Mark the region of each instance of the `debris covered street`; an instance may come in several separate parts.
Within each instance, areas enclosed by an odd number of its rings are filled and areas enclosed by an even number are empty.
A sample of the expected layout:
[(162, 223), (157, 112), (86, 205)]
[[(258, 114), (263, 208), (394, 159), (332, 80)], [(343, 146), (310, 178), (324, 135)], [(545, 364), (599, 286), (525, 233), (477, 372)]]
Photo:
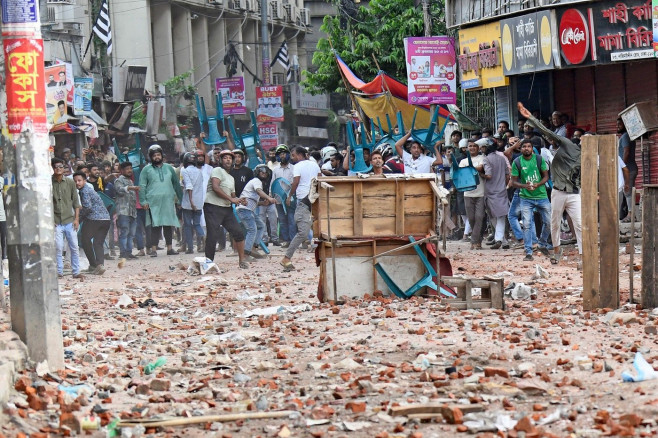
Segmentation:
[[(656, 315), (625, 304), (618, 312), (582, 312), (580, 293), (582, 281), (572, 247), (561, 265), (551, 266), (543, 256), (537, 256), (534, 263), (544, 267), (548, 278), (536, 278), (535, 266), (521, 261), (522, 251), (467, 251), (468, 243), (451, 242), (448, 247), (455, 275), (504, 275), (505, 284), (523, 282), (537, 292), (527, 299), (505, 298), (506, 310), (454, 311), (435, 298), (391, 299), (371, 293), (363, 300), (348, 300), (343, 304), (319, 303), (316, 297), (318, 273), (313, 254), (302, 251), (295, 262), (299, 270), (284, 274), (276, 262), (282, 250), (274, 248), (270, 260), (259, 261), (257, 273), (238, 271), (236, 258), (223, 251), (215, 259), (222, 273), (192, 276), (185, 272), (192, 256), (166, 256), (129, 261), (121, 271), (113, 264), (104, 276), (88, 276), (84, 283), (67, 277), (59, 281), (67, 370), (50, 373), (32, 364), (18, 380), (2, 415), (0, 436), (73, 436), (77, 433), (104, 437), (116, 418), (126, 421), (145, 419), (193, 419), (200, 416), (282, 411), (294, 411), (283, 418), (204, 422), (174, 426), (115, 429), (118, 437), (154, 433), (158, 436), (275, 437), (446, 437), (468, 432), (490, 437), (498, 429), (510, 436), (650, 436), (658, 431), (654, 418), (658, 412), (657, 380), (622, 384), (622, 371), (633, 371), (633, 358), (638, 351), (651, 363), (655, 356)], [(621, 254), (621, 302), (628, 303), (628, 255)], [(10, 330), (6, 314), (0, 330)], [(101, 430), (94, 430), (95, 417), (100, 417)]]

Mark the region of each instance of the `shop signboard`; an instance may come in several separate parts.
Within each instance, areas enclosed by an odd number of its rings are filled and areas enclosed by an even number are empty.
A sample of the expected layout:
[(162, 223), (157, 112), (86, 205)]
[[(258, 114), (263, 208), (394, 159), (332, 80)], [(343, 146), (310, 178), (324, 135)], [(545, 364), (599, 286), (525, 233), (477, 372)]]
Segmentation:
[(557, 49), (557, 42), (554, 38), (555, 20), (551, 11), (541, 11), (501, 21), (501, 46), (503, 62), (503, 71), (506, 76), (553, 69), (555, 67), (553, 53), (553, 48)]
[(460, 53), (458, 60), (461, 87), (466, 90), (471, 89), (484, 89), (509, 85), (509, 79), (504, 75), (501, 55), (500, 22), (496, 22), (459, 30), (459, 43)]
[(407, 69), (408, 89), (408, 103), (416, 105), (447, 104), (456, 104), (456, 64), (454, 44), (454, 39), (446, 36), (437, 36), (435, 37), (410, 37), (404, 39), (405, 55)]
[(651, 58), (655, 56), (653, 45), (654, 37), (652, 7), (652, 0), (628, 0), (626, 1), (605, 1), (585, 4), (568, 8), (562, 8), (557, 11), (558, 34), (562, 59), (566, 65), (582, 65), (605, 64)]
[(658, 57), (658, 0), (652, 0), (652, 7), (653, 15), (652, 13), (653, 35), (653, 45), (654, 53), (655, 57)]

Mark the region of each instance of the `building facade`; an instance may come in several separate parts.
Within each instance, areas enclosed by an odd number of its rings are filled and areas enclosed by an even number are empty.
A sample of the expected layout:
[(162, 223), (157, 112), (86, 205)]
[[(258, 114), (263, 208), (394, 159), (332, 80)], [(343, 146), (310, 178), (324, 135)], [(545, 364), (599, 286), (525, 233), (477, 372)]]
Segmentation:
[[(507, 119), (513, 127), (518, 117), (515, 107), (518, 100), (545, 118), (554, 110), (566, 113), (575, 125), (600, 134), (615, 133), (618, 114), (632, 104), (643, 101), (658, 101), (658, 63), (653, 47), (653, 23), (651, 1), (641, 0), (609, 1), (559, 1), (535, 0), (520, 2), (505, 0), (446, 0), (446, 18), (448, 26), (459, 31), (459, 60), (466, 110), (483, 110), (490, 125)], [(637, 185), (658, 182), (658, 134), (654, 133), (637, 146), (637, 160), (640, 170)]]

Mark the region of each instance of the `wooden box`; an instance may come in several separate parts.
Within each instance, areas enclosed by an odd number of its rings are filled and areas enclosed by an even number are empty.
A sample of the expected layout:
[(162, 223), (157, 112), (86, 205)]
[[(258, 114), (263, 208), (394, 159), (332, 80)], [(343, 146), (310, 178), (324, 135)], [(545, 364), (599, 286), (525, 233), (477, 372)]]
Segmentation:
[(622, 119), (631, 140), (635, 140), (645, 133), (658, 129), (658, 124), (657, 105), (655, 101), (645, 101), (632, 104), (632, 105), (622, 111), (619, 115)]
[(370, 238), (415, 235), (425, 236), (431, 230), (435, 230), (436, 212), (436, 198), (431, 186), (435, 181), (435, 177), (417, 177), (403, 176), (394, 178), (369, 176), (369, 178), (345, 177), (320, 177), (318, 183), (319, 198), (313, 205), (313, 216), (315, 220), (313, 226), (314, 238), (328, 239), (326, 190), (320, 183), (324, 181), (335, 188), (330, 193), (329, 209), (331, 224), (331, 238), (342, 239), (360, 237)]
[[(409, 243), (409, 239), (395, 238), (394, 239), (350, 240), (338, 240), (334, 249), (336, 272), (336, 286), (337, 294), (334, 294), (333, 279), (333, 267), (331, 251), (331, 242), (323, 241), (319, 242), (320, 269), (319, 292), (322, 301), (336, 301), (342, 296), (353, 298), (361, 298), (366, 294), (372, 295), (375, 290), (380, 290), (386, 294), (392, 295), (386, 284), (373, 267), (378, 261), (401, 289), (406, 290), (419, 280), (426, 272), (425, 268), (420, 259), (413, 248), (408, 248), (380, 257), (375, 260), (366, 260), (370, 257), (399, 247)], [(422, 289), (419, 294), (426, 292)]]

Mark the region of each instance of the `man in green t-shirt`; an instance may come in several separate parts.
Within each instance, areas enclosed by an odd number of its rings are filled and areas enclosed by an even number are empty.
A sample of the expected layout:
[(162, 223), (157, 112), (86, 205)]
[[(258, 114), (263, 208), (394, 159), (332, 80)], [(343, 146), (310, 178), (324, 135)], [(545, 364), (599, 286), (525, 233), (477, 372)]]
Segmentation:
[(521, 157), (512, 163), (511, 176), (512, 186), (520, 189), (520, 206), (522, 214), (524, 234), (525, 261), (532, 261), (532, 223), (533, 209), (540, 213), (542, 224), (542, 229), (539, 241), (539, 251), (548, 257), (550, 255), (548, 242), (550, 227), (551, 205), (548, 199), (545, 184), (549, 178), (548, 165), (541, 157), (536, 157), (533, 151), (533, 146), (530, 139), (523, 139), (521, 147)]

